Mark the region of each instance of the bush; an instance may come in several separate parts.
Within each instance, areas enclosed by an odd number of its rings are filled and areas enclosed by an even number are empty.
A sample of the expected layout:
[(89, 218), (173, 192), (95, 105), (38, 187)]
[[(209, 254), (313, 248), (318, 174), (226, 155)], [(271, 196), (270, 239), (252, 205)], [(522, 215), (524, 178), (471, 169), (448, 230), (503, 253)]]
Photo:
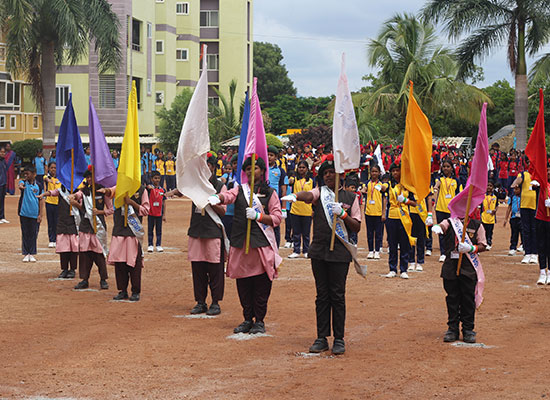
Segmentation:
[(271, 144), (279, 149), (283, 148), (283, 144), (275, 135), (271, 134), (266, 134), (266, 141), (268, 148)]
[(26, 140), (14, 142), (12, 146), (12, 150), (16, 152), (16, 154), (20, 157), (23, 162), (31, 162), (36, 155), (36, 151), (43, 149), (43, 144), (42, 140), (34, 139), (26, 139)]

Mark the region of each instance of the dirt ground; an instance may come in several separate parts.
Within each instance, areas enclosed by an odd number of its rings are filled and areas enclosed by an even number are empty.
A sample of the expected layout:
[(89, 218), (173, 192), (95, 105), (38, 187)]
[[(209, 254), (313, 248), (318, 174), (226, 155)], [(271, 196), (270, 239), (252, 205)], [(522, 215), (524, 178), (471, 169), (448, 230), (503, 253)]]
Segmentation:
[[(443, 343), (442, 336), (446, 329), (446, 311), (437, 251), (427, 259), (424, 272), (413, 272), (409, 280), (382, 278), (388, 269), (386, 253), (380, 261), (368, 261), (368, 278), (364, 280), (350, 270), (347, 289), (346, 354), (342, 356), (308, 356), (304, 354), (316, 336), (314, 306), (315, 291), (309, 260), (284, 260), (279, 278), (274, 284), (266, 320), (267, 336), (246, 340), (231, 339), (233, 328), (243, 320), (234, 281), (227, 278), (221, 316), (209, 319), (191, 319), (186, 317), (194, 304), (190, 266), (186, 252), (190, 201), (170, 200), (163, 238), (164, 253), (146, 254), (141, 302), (136, 303), (110, 302), (116, 292), (113, 267), (109, 266), (111, 290), (74, 292), (76, 281), (53, 280), (61, 270), (54, 250), (47, 248), (47, 223), (43, 222), (39, 233), (37, 264), (21, 263), (20, 230), (16, 213), (17, 197), (8, 197), (6, 203), (10, 224), (0, 224), (0, 398), (157, 399), (372, 399), (464, 399), (536, 399), (550, 396), (548, 335), (550, 328), (549, 306), (550, 286), (537, 286), (538, 265), (520, 265), (521, 256), (506, 256), (510, 229), (497, 225), (492, 251), (481, 256), (487, 278), (484, 303), (476, 316), (476, 329), (481, 347), (461, 347)], [(360, 256), (366, 260), (366, 235), (363, 228), (360, 234)], [(93, 269), (90, 289), (98, 289), (99, 275)], [(285, 258), (291, 250), (281, 249)]]

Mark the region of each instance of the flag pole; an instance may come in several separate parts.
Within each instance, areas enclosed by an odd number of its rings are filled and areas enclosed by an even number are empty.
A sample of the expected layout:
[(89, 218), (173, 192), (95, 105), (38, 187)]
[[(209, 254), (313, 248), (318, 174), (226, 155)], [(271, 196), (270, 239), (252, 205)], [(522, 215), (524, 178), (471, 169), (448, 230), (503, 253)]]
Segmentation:
[[(331, 236), (330, 251), (334, 251), (335, 233), (336, 226), (337, 220), (337, 216), (333, 212), (333, 219)], [(335, 187), (335, 203), (338, 203), (338, 196), (340, 180), (340, 174), (338, 173), (336, 174)]]
[[(93, 209), (97, 208), (96, 207), (96, 202), (95, 198), (96, 194), (95, 179), (95, 168), (93, 164), (92, 164), (91, 168), (92, 178), (92, 201)], [(94, 233), (97, 233), (97, 224), (95, 215), (93, 215), (93, 210), (92, 212), (92, 216)]]
[[(71, 189), (70, 194), (73, 194), (74, 186), (74, 148), (71, 148)], [(72, 210), (72, 208), (69, 203), (69, 205), (70, 215), (72, 216), (73, 215)]]
[[(254, 153), (250, 156), (252, 157), (251, 164), (250, 190), (249, 207), (253, 207), (253, 200), (255, 180), (255, 169), (256, 153)], [(249, 253), (250, 238), (251, 228), (251, 220), (247, 218), (247, 226), (246, 239), (245, 254)]]
[[(470, 213), (470, 209), (473, 191), (473, 185), (470, 184), (468, 194), (466, 212), (466, 216), (465, 216), (461, 242), (464, 242), (466, 233), (466, 228), (469, 222)], [(463, 253), (460, 253), (458, 262), (456, 275), (459, 276), (460, 272), (461, 264), (463, 256)]]

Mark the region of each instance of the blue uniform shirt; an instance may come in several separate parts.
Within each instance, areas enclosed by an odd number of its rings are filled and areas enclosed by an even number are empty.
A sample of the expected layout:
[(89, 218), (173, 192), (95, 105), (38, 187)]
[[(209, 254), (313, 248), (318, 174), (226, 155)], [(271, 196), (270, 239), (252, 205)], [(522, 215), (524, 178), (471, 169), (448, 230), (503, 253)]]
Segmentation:
[(37, 176), (41, 176), (45, 175), (45, 158), (43, 157), (35, 157), (33, 161), (34, 166), (35, 164), (36, 172)]
[(518, 196), (513, 195), (513, 196), (508, 199), (508, 205), (512, 204), (511, 217), (512, 218), (519, 218), (520, 216), (520, 206), (521, 198)]
[(21, 205), (19, 215), (30, 218), (38, 218), (39, 212), (39, 199), (36, 197), (42, 193), (42, 188), (38, 185), (36, 181), (33, 184), (28, 181), (24, 181), (25, 188), (22, 194)]
[(276, 165), (272, 167), (269, 167), (269, 186), (274, 189), (279, 196), (281, 195), (280, 191), (280, 187), (285, 181), (286, 175), (283, 169)]

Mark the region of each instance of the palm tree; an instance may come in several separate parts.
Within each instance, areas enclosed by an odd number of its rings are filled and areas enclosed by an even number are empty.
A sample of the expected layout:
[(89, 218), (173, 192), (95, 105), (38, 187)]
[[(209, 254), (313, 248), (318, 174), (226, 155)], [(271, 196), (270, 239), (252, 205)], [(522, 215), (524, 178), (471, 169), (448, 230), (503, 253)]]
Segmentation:
[(393, 109), (400, 114), (404, 115), (407, 109), (410, 81), (414, 82), (414, 93), (423, 110), (429, 114), (442, 113), (473, 122), (478, 121), (480, 106), (485, 101), (491, 103), (489, 98), (480, 90), (457, 79), (458, 67), (454, 57), (450, 50), (438, 44), (434, 26), (420, 21), (415, 16), (404, 13), (396, 15), (385, 22), (377, 38), (370, 41), (367, 51), (370, 66), (380, 68), (379, 76), (375, 79), (373, 91), (362, 94), (371, 104), (374, 113)]
[(5, 34), (7, 46), (7, 57), (6, 64), (9, 72), (14, 76), (26, 75), (31, 85), (33, 96), (42, 113), (44, 146), (47, 148), (55, 146), (55, 95), (56, 71), (63, 63), (74, 65), (86, 55), (93, 40), (95, 50), (98, 54), (98, 68), (101, 74), (108, 70), (117, 70), (121, 59), (121, 52), (119, 32), (120, 23), (107, 0), (1, 0), (0, 5), (0, 28)]
[(240, 124), (237, 119), (234, 104), (235, 97), (237, 86), (237, 82), (234, 78), (229, 85), (229, 101), (217, 88), (213, 88), (219, 97), (222, 107), (211, 104), (209, 108), (209, 117), (210, 123), (209, 127), (211, 135), (211, 141), (216, 147), (223, 141), (230, 138), (235, 135), (239, 134)]
[[(462, 41), (456, 51), (460, 67), (459, 77), (467, 77), (474, 67), (474, 61), (490, 54), (494, 49), (504, 45), (507, 49), (509, 68), (515, 76), (515, 114), (516, 134), (519, 149), (525, 148), (527, 135), (528, 99), (528, 90), (526, 53), (533, 57), (550, 38), (550, 2), (546, 0), (429, 0), (421, 12), (424, 18), (435, 23), (442, 21), (449, 38)], [(469, 35), (465, 39), (461, 40), (462, 35)]]

